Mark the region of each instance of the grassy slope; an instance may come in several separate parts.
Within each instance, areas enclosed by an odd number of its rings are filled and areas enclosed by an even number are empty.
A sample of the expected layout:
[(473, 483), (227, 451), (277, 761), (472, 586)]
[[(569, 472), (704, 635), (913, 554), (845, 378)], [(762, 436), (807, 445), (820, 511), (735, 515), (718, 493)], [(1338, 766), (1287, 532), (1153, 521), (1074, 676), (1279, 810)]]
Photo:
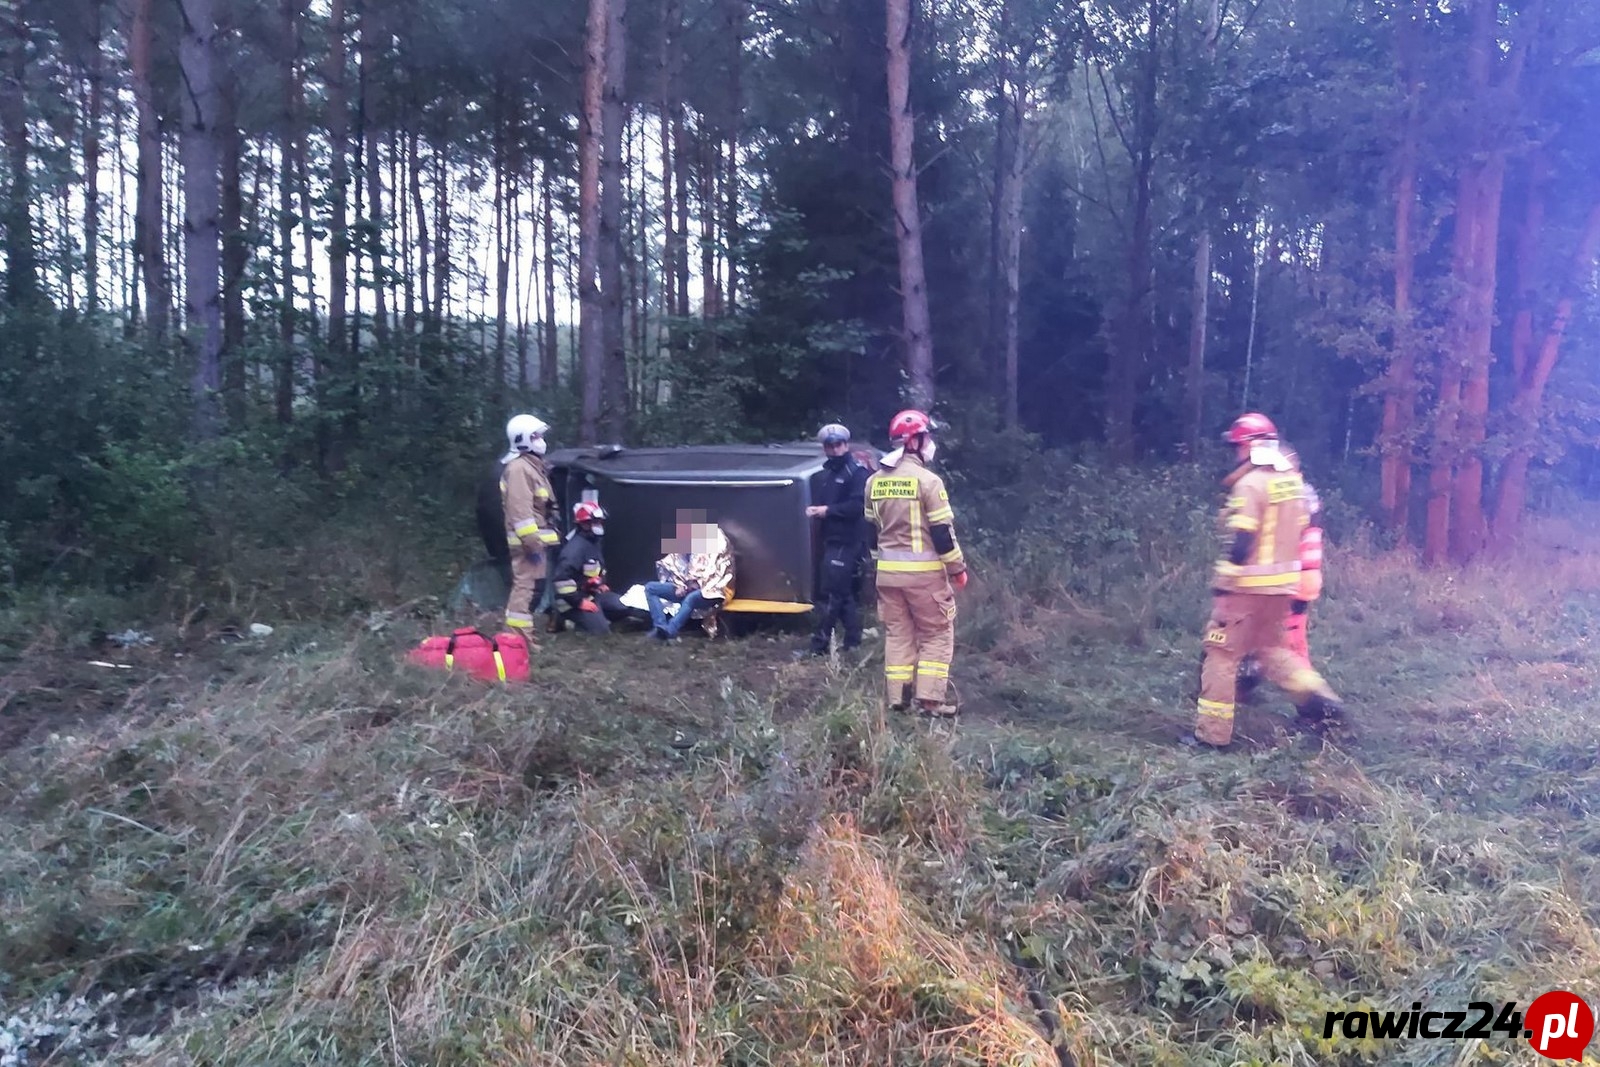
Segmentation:
[(1244, 751), (1204, 756), (1174, 747), (1193, 685), (1201, 573), (1195, 559), (1146, 554), (1141, 568), (1011, 566), (1022, 587), (981, 580), (964, 603), (957, 677), (969, 712), (956, 732), (877, 716), (878, 664), (797, 665), (768, 637), (658, 649), (636, 639), (556, 639), (539, 655), (537, 685), (502, 691), (395, 667), (396, 652), (441, 621), (397, 615), (381, 630), (292, 622), (264, 641), (225, 643), (201, 624), (115, 658), (134, 670), (95, 669), (67, 619), (6, 660), (0, 790), (0, 1013), (79, 1023), (79, 1043), (47, 1061), (141, 1064), (1056, 1064), (1037, 1005), (1059, 1014), (1056, 1042), (1085, 1064), (1527, 1062), (1526, 1045), (1320, 1039), (1325, 1009), (1531, 999), (1552, 986), (1600, 995), (1600, 834), (1591, 818), (1600, 790), (1592, 723), (1600, 658), (1600, 567), (1585, 535), (1546, 523), (1538, 547), (1509, 568), (1421, 576), (1402, 560), (1340, 552), (1313, 627), (1313, 649), (1352, 706), (1359, 736), (1319, 751), (1283, 733), (1271, 693), (1243, 718)]

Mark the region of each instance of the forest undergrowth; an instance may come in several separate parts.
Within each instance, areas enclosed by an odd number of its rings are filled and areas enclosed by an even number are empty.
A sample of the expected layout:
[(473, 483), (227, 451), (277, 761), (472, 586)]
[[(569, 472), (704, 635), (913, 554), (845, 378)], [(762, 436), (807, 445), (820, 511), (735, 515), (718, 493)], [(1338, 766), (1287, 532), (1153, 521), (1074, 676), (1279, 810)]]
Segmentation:
[[(706, 1064), (1422, 1064), (1527, 1062), (1527, 1043), (1323, 1038), (1324, 1012), (1521, 1001), (1556, 987), (1599, 995), (1600, 769), (1591, 723), (1600, 658), (1600, 550), (1588, 522), (1542, 520), (1516, 560), (1430, 573), (1344, 529), (1311, 627), (1314, 655), (1349, 703), (1354, 734), (1323, 746), (1289, 731), (1283, 699), (1267, 691), (1241, 717), (1238, 751), (1197, 755), (1172, 743), (1190, 719), (1204, 591), (1204, 498), (1146, 478), (1097, 514), (1079, 499), (1071, 525), (1037, 508), (1011, 530), (970, 533), (976, 579), (962, 600), (956, 680), (966, 712), (953, 729), (880, 713), (880, 656), (794, 664), (795, 635), (776, 631), (657, 648), (634, 635), (545, 638), (530, 686), (496, 689), (399, 665), (405, 647), (450, 623), (436, 579), (330, 543), (318, 572), (384, 584), (325, 614), (289, 608), (288, 586), (203, 609), (174, 587), (141, 601), (41, 595), (18, 598), (0, 623), (0, 1060), (8, 1064)], [(113, 648), (104, 636), (132, 627), (152, 641)], [(1128, 537), (1128, 512), (1143, 506), (1151, 535)]]

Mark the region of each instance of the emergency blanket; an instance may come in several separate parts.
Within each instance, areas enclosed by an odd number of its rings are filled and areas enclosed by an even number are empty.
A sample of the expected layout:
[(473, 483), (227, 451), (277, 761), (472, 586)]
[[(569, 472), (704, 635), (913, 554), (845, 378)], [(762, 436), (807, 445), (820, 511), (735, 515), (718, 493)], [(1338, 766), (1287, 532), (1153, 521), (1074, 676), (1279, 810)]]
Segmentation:
[[(636, 584), (628, 589), (620, 598), (622, 603), (629, 608), (648, 614), (649, 608), (643, 584)], [(663, 611), (670, 617), (675, 615), (681, 605), (676, 602), (668, 601), (663, 601)]]
[(529, 650), (526, 641), (517, 634), (503, 632), (492, 637), (472, 628), (462, 628), (447, 636), (429, 637), (407, 654), (407, 660), (420, 666), (449, 670), (462, 669), (473, 677), (487, 681), (527, 681), (530, 675)]

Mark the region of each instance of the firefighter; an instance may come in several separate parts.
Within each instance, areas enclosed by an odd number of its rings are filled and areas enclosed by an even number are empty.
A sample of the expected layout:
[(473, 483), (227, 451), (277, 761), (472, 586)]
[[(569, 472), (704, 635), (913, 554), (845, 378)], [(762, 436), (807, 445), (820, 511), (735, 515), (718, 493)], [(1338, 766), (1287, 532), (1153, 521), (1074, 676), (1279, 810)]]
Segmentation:
[(857, 578), (865, 539), (864, 501), (865, 487), (871, 472), (850, 452), (850, 430), (836, 423), (823, 426), (816, 437), (826, 456), (824, 477), (816, 503), (806, 508), (807, 517), (821, 520), (822, 551), (817, 584), (821, 618), (807, 649), (796, 653), (796, 658), (827, 655), (835, 626), (843, 628), (843, 650), (847, 652), (859, 647), (862, 637)]
[(1310, 524), (1303, 480), (1279, 447), (1277, 428), (1261, 413), (1248, 413), (1237, 418), (1223, 437), (1234, 446), (1239, 465), (1223, 482), (1229, 495), (1219, 518), (1227, 549), (1214, 568), (1213, 603), (1204, 636), (1204, 659), (1194, 732), (1180, 739), (1187, 745), (1226, 746), (1232, 739), (1238, 670), (1243, 656), (1256, 654), (1268, 679), (1291, 695), (1303, 723), (1314, 725), (1342, 714), (1336, 695), (1318, 673), (1286, 648), (1286, 624), (1290, 603), (1300, 588), (1300, 534)]
[(548, 555), (561, 541), (553, 521), (554, 500), (544, 461), (548, 425), (532, 414), (518, 414), (505, 424), (509, 450), (503, 458), (499, 486), (513, 580), (505, 611), (505, 624), (531, 641), (534, 605), (548, 574)]
[(581, 500), (573, 509), (574, 530), (558, 556), (552, 582), (558, 617), (563, 623), (569, 619), (580, 632), (594, 634), (609, 633), (612, 621), (630, 617), (631, 611), (608, 586), (602, 544), (606, 512), (599, 504)]
[(875, 561), (878, 610), (885, 632), (885, 670), (888, 703), (894, 710), (905, 710), (914, 695), (920, 713), (937, 716), (954, 716), (958, 708), (945, 700), (954, 645), (955, 589), (965, 588), (968, 578), (964, 556), (955, 536), (952, 509), (942, 480), (928, 468), (936, 453), (930, 418), (919, 410), (905, 410), (896, 415), (890, 423), (890, 439), (897, 448), (883, 458), (881, 468), (866, 481), (867, 539)]
[[(1320, 497), (1309, 482), (1305, 482), (1304, 487), (1310, 524), (1301, 533), (1299, 554), (1300, 566), (1299, 584), (1286, 621), (1286, 647), (1309, 666), (1310, 662), (1307, 634), (1308, 614), (1311, 603), (1319, 598), (1323, 585), (1323, 530), (1316, 524), (1321, 512)], [(1260, 663), (1251, 655), (1240, 664), (1238, 701), (1249, 701), (1261, 678)], [(1296, 473), (1303, 473), (1298, 453), (1286, 443), (1280, 443), (1285, 456)]]

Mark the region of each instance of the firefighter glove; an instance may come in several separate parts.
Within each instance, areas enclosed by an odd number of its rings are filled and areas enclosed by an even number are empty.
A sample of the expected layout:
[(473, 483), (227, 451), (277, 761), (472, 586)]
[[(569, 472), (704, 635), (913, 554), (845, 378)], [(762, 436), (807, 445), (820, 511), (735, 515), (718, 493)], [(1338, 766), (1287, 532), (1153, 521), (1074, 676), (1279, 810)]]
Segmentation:
[(579, 605), (580, 610), (587, 612), (597, 612), (599, 609), (595, 601), (591, 598), (584, 598)]
[(964, 570), (953, 577), (952, 583), (956, 589), (960, 590), (965, 588), (968, 583), (968, 572)]

